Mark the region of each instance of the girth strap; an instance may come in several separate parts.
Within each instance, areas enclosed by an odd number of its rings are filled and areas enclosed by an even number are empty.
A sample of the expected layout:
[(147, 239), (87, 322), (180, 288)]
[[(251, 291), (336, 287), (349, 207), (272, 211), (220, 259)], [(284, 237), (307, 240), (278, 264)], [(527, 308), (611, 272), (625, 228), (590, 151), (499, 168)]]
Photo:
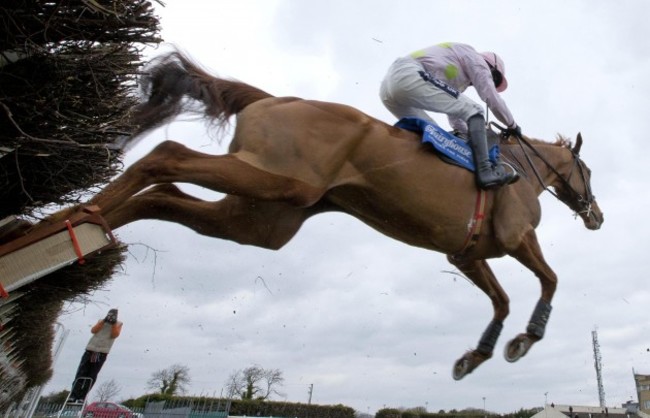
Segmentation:
[(453, 255), (461, 255), (474, 246), (478, 240), (485, 217), (485, 210), (487, 198), (487, 192), (482, 189), (478, 189), (475, 206), (474, 214), (468, 225), (468, 233), (464, 242), (460, 250)]

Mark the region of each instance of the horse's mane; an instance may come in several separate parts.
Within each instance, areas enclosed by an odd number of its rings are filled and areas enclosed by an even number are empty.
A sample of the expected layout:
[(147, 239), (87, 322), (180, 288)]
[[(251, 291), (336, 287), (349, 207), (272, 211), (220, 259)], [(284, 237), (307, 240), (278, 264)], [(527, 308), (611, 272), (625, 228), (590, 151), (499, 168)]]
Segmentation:
[(561, 146), (567, 148), (571, 148), (573, 144), (569, 138), (564, 136), (560, 134), (557, 134), (556, 139), (555, 145)]
[[(568, 148), (569, 150), (572, 146), (572, 141), (567, 137), (558, 133), (554, 142), (551, 142), (540, 139), (529, 137), (525, 138), (533, 145), (550, 145)], [(505, 143), (509, 145), (517, 145), (517, 140), (511, 137)]]

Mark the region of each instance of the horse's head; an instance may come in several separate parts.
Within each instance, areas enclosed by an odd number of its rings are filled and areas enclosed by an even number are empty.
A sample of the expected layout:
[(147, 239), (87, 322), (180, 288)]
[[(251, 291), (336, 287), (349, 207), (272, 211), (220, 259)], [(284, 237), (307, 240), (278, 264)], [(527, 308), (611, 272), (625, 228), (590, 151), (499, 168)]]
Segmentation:
[(576, 139), (576, 145), (572, 148), (568, 148), (572, 155), (572, 161), (567, 173), (559, 173), (564, 174), (553, 184), (557, 197), (570, 208), (576, 212), (582, 219), (587, 229), (594, 230), (599, 229), (604, 220), (604, 216), (597, 203), (591, 189), (591, 171), (587, 166), (580, 158), (579, 154), (582, 143), (582, 138), (580, 132)]

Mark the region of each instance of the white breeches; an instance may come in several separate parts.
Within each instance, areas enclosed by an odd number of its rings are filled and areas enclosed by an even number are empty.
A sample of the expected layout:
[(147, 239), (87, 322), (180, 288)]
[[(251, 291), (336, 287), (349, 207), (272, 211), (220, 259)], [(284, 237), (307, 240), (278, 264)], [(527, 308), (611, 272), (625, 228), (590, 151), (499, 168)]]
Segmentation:
[(387, 109), (399, 119), (406, 117), (416, 117), (436, 123), (427, 111), (447, 114), (452, 128), (466, 134), (467, 130), (466, 120), (477, 114), (485, 115), (482, 106), (461, 93), (455, 97), (432, 83), (424, 80), (418, 71), (424, 71), (423, 67), (414, 59), (407, 57), (397, 59), (390, 67), (380, 86), (380, 98)]

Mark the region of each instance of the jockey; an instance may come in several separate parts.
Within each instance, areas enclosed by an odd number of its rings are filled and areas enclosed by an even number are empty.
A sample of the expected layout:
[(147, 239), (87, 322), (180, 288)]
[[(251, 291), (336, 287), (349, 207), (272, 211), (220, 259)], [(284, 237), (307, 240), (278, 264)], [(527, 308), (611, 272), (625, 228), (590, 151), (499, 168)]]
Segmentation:
[(451, 127), (461, 135), (468, 135), (473, 152), (476, 169), (476, 178), (478, 186), (484, 189), (495, 188), (515, 182), (518, 178), (518, 173), (500, 162), (495, 165), (489, 160), (483, 107), (463, 94), (467, 87), (473, 86), (482, 100), (486, 103), (497, 119), (507, 126), (509, 134), (521, 135), (521, 130), (499, 93), (508, 87), (503, 60), (495, 53), (491, 52), (478, 53), (472, 46), (460, 43), (443, 43), (414, 52), (407, 56), (397, 59), (390, 67), (381, 85), (380, 96), (383, 103), (389, 111), (399, 119), (406, 117), (415, 117), (436, 123), (425, 111), (439, 112), (447, 114)]

